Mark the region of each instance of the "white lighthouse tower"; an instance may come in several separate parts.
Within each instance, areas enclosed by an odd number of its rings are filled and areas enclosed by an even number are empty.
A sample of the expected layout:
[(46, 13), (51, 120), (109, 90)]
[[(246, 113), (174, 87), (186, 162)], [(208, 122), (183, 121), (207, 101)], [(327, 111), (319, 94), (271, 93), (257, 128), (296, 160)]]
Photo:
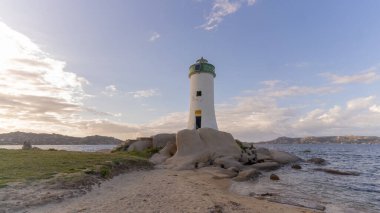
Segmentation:
[(214, 102), (214, 79), (216, 76), (215, 71), (215, 67), (202, 57), (201, 59), (197, 60), (195, 64), (191, 65), (189, 69), (190, 87), (190, 107), (188, 123), (188, 129), (195, 129), (208, 127), (209, 128), (218, 129), (215, 115)]

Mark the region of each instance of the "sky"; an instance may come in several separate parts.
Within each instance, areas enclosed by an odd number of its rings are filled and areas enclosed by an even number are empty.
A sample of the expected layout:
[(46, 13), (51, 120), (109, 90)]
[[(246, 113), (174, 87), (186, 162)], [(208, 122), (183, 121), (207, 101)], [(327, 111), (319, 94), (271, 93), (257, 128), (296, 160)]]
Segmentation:
[(186, 127), (189, 107), (189, 90), (188, 67), (203, 56), (216, 67), (215, 90), (215, 104), (217, 121), (220, 130), (232, 133), (235, 138), (253, 142), (273, 139), (282, 136), (296, 137), (342, 135), (380, 135), (380, 12), (380, 1), (376, 0), (208, 0), (108, 0), (0, 0), (0, 133), (19, 131), (43, 133), (56, 133), (75, 136), (104, 135), (124, 139), (166, 132), (176, 132)]

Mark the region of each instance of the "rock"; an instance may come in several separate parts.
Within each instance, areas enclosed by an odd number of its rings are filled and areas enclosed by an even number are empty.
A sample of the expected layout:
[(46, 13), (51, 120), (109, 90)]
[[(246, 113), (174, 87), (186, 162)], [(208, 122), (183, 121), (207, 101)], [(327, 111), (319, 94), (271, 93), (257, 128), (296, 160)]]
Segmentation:
[(290, 167), (297, 170), (299, 170), (303, 168), (298, 164), (294, 164)]
[(150, 162), (154, 164), (161, 164), (167, 160), (170, 157), (165, 155), (158, 153), (154, 154), (149, 160), (149, 162)]
[(166, 146), (168, 142), (176, 142), (176, 134), (172, 134), (162, 133), (163, 134), (158, 134), (153, 136), (152, 138), (153, 148), (162, 148)]
[(359, 176), (360, 174), (359, 172), (351, 171), (342, 171), (333, 169), (325, 168), (316, 168), (313, 170), (318, 171), (322, 171), (330, 174), (339, 175), (346, 175)]
[(224, 157), (216, 158), (214, 161), (214, 165), (217, 165), (221, 167), (222, 168), (227, 169), (232, 167), (237, 168), (241, 168), (243, 167), (241, 163), (239, 163), (236, 159), (231, 156), (228, 156)]
[(168, 157), (172, 157), (176, 152), (177, 151), (177, 147), (175, 141), (173, 142), (174, 141), (169, 141), (164, 148), (159, 151), (159, 153)]
[(244, 170), (238, 173), (237, 177), (233, 178), (234, 181), (238, 181), (239, 182), (244, 181), (251, 180), (255, 179), (261, 175), (261, 174), (262, 173), (257, 170), (252, 168), (250, 169)]
[(238, 172), (233, 171), (216, 167), (205, 167), (200, 169), (200, 171), (203, 173), (207, 173), (212, 175), (212, 178), (217, 179), (223, 179), (236, 177), (238, 174)]
[(279, 176), (275, 174), (271, 174), (270, 177), (270, 179), (276, 181), (280, 180)]
[(142, 151), (148, 148), (151, 148), (152, 146), (152, 141), (150, 140), (140, 140), (138, 141), (137, 141), (133, 143), (128, 147), (128, 151)]
[[(196, 162), (197, 163), (212, 163), (216, 159), (221, 158), (217, 161), (220, 163), (224, 163), (227, 168), (239, 166), (241, 164), (236, 161), (240, 158), (241, 150), (240, 148), (233, 138), (231, 134), (219, 131), (209, 128), (201, 128), (197, 130), (187, 130), (189, 129), (182, 130), (177, 133), (176, 140), (177, 151), (174, 156), (168, 159), (165, 163), (167, 164), (167, 168), (178, 169), (193, 169)], [(229, 158), (222, 158), (227, 156)]]
[(270, 150), (270, 155), (272, 160), (278, 163), (282, 164), (286, 164), (296, 162), (301, 160), (300, 158), (296, 156), (286, 152), (280, 151)]
[(240, 159), (238, 160), (244, 164), (249, 162), (249, 157), (247, 153), (242, 153)]
[(326, 160), (325, 160), (321, 158), (312, 158), (306, 161), (312, 163), (319, 165), (323, 165), (327, 164)]
[(309, 149), (302, 151), (305, 153), (311, 153), (311, 150), (307, 150)]
[(238, 173), (240, 170), (238, 168), (234, 167), (231, 167), (226, 170), (228, 170)]
[(26, 141), (23, 143), (22, 150), (31, 150), (32, 149), (32, 145), (30, 141)]
[(262, 147), (256, 149), (256, 160), (259, 161), (269, 160), (271, 159), (270, 152), (268, 149), (264, 148), (260, 148)]
[(281, 167), (281, 165), (279, 163), (275, 162), (262, 162), (264, 163), (259, 163), (251, 165), (250, 168), (254, 168), (260, 170), (266, 171), (270, 171), (275, 170)]

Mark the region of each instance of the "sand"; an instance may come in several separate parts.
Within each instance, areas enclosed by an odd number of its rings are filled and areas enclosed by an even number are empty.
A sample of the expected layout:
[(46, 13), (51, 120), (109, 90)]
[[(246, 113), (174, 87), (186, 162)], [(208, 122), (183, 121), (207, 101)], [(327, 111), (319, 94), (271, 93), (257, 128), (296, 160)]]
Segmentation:
[(103, 183), (84, 195), (74, 198), (70, 198), (58, 203), (52, 203), (41, 206), (30, 208), (21, 212), (34, 212), (38, 213), (49, 212), (132, 212), (163, 212), (167, 213), (176, 212), (248, 212), (252, 213), (257, 212), (285, 212), (294, 213), (301, 212), (305, 213), (318, 211), (282, 204), (275, 203), (250, 197), (237, 195), (228, 191), (231, 181), (230, 179), (215, 179), (208, 173), (201, 170), (176, 171), (163, 169), (157, 169), (146, 171), (136, 171), (120, 175), (110, 180)]

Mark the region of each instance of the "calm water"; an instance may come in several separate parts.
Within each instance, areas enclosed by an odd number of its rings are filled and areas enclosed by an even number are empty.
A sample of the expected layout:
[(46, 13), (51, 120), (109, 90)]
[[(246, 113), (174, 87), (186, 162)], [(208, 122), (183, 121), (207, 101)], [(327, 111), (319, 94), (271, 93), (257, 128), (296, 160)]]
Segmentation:
[[(76, 151), (90, 152), (94, 152), (107, 149), (112, 149), (118, 145), (33, 145), (33, 147), (37, 147), (44, 150), (53, 149), (59, 150)], [(22, 147), (22, 145), (0, 145), (0, 150), (1, 148), (6, 149), (21, 149)]]
[[(330, 163), (322, 166), (304, 163), (299, 163), (302, 167), (301, 171), (295, 170), (287, 166), (277, 171), (265, 173), (263, 178), (255, 182), (234, 183), (230, 190), (246, 195), (252, 192), (257, 193), (264, 193), (269, 192), (277, 194), (275, 198), (281, 200), (294, 202), (309, 206), (319, 204), (327, 207), (326, 212), (380, 212), (380, 145), (367, 145), (335, 144), (322, 145), (308, 144), (299, 144), (291, 145), (281, 144), (269, 145), (258, 145), (260, 146), (290, 152), (304, 159), (309, 159), (315, 157), (322, 157)], [(330, 168), (341, 170), (361, 172), (360, 176), (347, 176), (327, 174), (323, 172), (312, 170), (319, 167)], [(281, 180), (277, 182), (269, 180), (269, 175), (273, 173), (278, 174)], [(303, 152), (310, 149), (310, 153)]]

